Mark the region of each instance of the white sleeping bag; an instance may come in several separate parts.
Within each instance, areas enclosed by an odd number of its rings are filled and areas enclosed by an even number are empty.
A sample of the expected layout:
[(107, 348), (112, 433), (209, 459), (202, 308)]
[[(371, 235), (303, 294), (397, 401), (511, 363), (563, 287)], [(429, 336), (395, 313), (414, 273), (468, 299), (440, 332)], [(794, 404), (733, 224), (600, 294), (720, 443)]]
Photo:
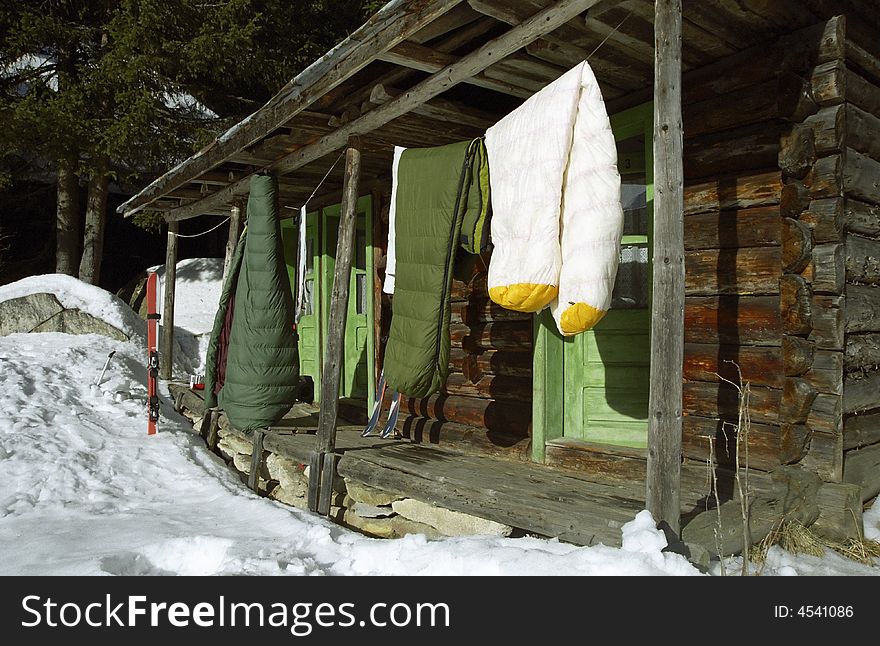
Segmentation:
[(587, 63), (583, 62), (537, 93), (487, 131), (485, 140), (489, 159), (493, 215), (491, 221), (493, 251), (488, 274), (489, 298), (504, 308), (534, 313), (549, 305), (560, 332), (568, 336), (593, 328), (609, 309), (618, 262), (623, 223), (615, 141), (596, 79)]
[(398, 182), (398, 169), (401, 156), (406, 149), (395, 145), (392, 167), (392, 188), (389, 209), (388, 236), (386, 257), (385, 278), (383, 282), (383, 292), (389, 294), (393, 294), (395, 285), (396, 259), (395, 231), (396, 211), (396, 201)]

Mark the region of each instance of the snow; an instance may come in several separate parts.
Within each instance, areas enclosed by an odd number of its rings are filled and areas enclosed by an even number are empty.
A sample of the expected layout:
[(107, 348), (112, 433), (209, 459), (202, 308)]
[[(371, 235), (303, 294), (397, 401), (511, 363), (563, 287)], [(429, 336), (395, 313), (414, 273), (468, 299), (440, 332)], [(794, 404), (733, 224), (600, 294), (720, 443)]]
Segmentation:
[[(370, 539), (311, 513), (256, 496), (217, 457), (207, 451), (187, 420), (175, 413), (164, 390), (159, 435), (146, 436), (144, 350), (141, 341), (119, 342), (102, 336), (43, 333), (0, 336), (0, 543), (5, 547), (0, 574), (123, 575), (171, 574), (188, 575), (240, 574), (257, 575), (585, 575), (698, 576), (703, 574), (681, 555), (662, 551), (667, 541), (646, 510), (622, 527), (622, 547), (582, 547), (536, 538), (465, 537), (431, 540), (417, 534), (394, 540)], [(219, 261), (184, 261), (179, 265), (178, 324), (197, 337), (211, 327), (221, 267)], [(62, 277), (38, 277), (0, 288), (0, 300), (50, 286), (65, 306), (77, 306), (122, 328), (135, 326), (113, 295)], [(814, 575), (878, 575), (880, 569), (851, 562), (830, 551), (822, 558), (791, 554), (774, 546), (761, 572), (765, 576)], [(865, 514), (866, 536), (880, 536), (880, 504)], [(101, 385), (95, 385), (109, 351), (116, 351)], [(736, 560), (728, 561), (728, 573), (735, 572)]]
[[(175, 309), (175, 336), (184, 353), (190, 358), (191, 373), (204, 373), (207, 347), (220, 297), (224, 258), (197, 258), (179, 261), (176, 270)], [(165, 270), (163, 266), (152, 267), (147, 271), (155, 271), (159, 279), (159, 291), (158, 302), (162, 303), (164, 298)]]

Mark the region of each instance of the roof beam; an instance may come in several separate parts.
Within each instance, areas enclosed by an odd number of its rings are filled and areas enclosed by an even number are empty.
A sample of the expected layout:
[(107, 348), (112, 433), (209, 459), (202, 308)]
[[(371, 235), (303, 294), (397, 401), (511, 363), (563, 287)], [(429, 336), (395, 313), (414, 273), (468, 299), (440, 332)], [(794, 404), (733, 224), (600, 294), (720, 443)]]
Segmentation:
[[(322, 138), (313, 144), (307, 145), (277, 161), (269, 169), (280, 174), (289, 173), (342, 147), (350, 135), (367, 133), (410, 111), (504, 58), (598, 3), (599, 0), (560, 0), (491, 41), (431, 76), (393, 100), (372, 110)], [(165, 219), (174, 220), (190, 218), (226, 202), (236, 194), (245, 192), (250, 178), (246, 177), (223, 189), (197, 202), (169, 212)]]
[(237, 152), (255, 143), (311, 104), (315, 100), (334, 88), (373, 61), (378, 54), (405, 40), (459, 4), (463, 0), (427, 0), (417, 3), (404, 0), (392, 0), (360, 28), (299, 74), (266, 104), (252, 115), (229, 130), (194, 156), (156, 180), (119, 207), (117, 211), (128, 216), (142, 209), (155, 199), (222, 163)]
[[(460, 60), (457, 56), (440, 52), (414, 43), (404, 42), (379, 56), (380, 60), (424, 72), (435, 73)], [(488, 77), (481, 73), (477, 73), (463, 82), (521, 98), (526, 98), (532, 94), (530, 90)]]
[[(436, 120), (472, 126), (479, 129), (485, 130), (497, 121), (497, 116), (473, 108), (440, 98), (436, 98), (415, 108), (413, 113)], [(370, 95), (370, 103), (378, 105), (385, 104), (403, 94), (401, 90), (382, 85), (375, 85)]]

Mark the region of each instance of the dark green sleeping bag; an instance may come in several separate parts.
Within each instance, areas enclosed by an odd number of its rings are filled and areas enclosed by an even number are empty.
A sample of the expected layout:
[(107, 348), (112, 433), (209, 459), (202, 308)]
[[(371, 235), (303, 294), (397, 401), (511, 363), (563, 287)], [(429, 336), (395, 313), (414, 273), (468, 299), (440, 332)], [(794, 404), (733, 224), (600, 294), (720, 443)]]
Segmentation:
[(247, 231), (240, 241), (224, 287), (209, 346), (205, 379), (206, 405), (220, 405), (235, 428), (245, 431), (268, 427), (278, 422), (295, 402), (299, 376), (297, 344), (293, 329), (294, 308), (284, 255), (277, 199), (277, 179), (261, 175), (252, 178), (247, 208)]
[[(450, 344), (449, 332), (450, 312), (449, 296), (455, 253), (460, 243), (467, 248), (479, 251), (484, 236), (482, 227), (488, 206), (488, 172), (482, 138), (433, 148), (411, 148), (403, 152), (398, 166), (395, 235), (396, 276), (392, 306), (392, 319), (384, 363), (384, 373), (388, 386), (410, 397), (425, 397), (440, 389), (448, 377)], [(462, 221), (469, 223), (463, 240)]]

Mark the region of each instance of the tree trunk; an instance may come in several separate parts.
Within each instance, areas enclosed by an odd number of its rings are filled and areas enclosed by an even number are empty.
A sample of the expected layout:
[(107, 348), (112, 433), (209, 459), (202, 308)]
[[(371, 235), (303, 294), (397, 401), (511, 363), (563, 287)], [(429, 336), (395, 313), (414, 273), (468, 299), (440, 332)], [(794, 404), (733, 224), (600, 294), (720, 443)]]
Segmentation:
[(76, 172), (77, 158), (75, 154), (67, 154), (57, 160), (57, 203), (56, 226), (56, 273), (66, 274), (72, 276), (76, 275), (79, 261), (79, 240), (81, 219), (79, 210), (78, 189), (78, 184)]
[(100, 161), (95, 173), (89, 182), (85, 218), (85, 224), (83, 252), (79, 268), (79, 279), (87, 283), (97, 285), (99, 281), (103, 252), (109, 179), (107, 173), (107, 160)]

